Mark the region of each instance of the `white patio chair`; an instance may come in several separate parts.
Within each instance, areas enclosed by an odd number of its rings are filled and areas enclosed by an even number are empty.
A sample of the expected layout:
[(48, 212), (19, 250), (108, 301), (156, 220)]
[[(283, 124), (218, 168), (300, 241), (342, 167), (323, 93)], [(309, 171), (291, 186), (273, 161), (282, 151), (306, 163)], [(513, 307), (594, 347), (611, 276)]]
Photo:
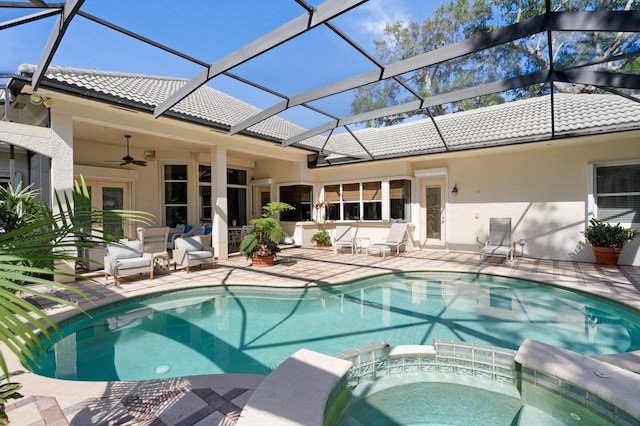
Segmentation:
[(514, 243), (511, 239), (511, 218), (490, 218), (490, 231), (489, 238), (486, 242), (484, 247), (481, 248), (480, 253), (480, 263), (482, 263), (485, 257), (504, 257), (506, 262), (513, 259), (514, 253)]
[(338, 249), (346, 247), (350, 248), (352, 256), (354, 253), (354, 242), (351, 230), (351, 226), (341, 225), (336, 226), (333, 244), (334, 248), (334, 254), (337, 254)]
[(368, 255), (370, 250), (378, 250), (382, 255), (384, 260), (386, 252), (390, 252), (394, 248), (396, 252), (396, 256), (399, 255), (400, 247), (405, 246), (406, 249), (406, 238), (407, 224), (405, 223), (393, 222), (389, 230), (389, 233), (385, 241), (379, 243), (371, 244), (366, 247), (366, 255)]

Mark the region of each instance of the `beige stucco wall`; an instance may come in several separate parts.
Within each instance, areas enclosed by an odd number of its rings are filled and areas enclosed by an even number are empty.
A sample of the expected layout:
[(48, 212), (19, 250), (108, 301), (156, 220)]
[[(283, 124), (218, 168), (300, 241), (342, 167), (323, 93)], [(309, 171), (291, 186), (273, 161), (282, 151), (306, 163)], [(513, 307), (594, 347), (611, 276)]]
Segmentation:
[[(504, 147), (312, 169), (307, 168), (305, 152), (237, 135), (232, 137), (181, 121), (162, 118), (156, 120), (149, 115), (124, 111), (85, 101), (71, 102), (63, 97), (52, 110), (53, 129), (38, 129), (6, 123), (0, 124), (0, 136), (6, 141), (52, 156), (54, 160), (53, 176), (55, 188), (70, 188), (74, 172), (67, 166), (58, 168), (72, 152), (77, 171), (89, 170), (100, 178), (130, 180), (132, 187), (132, 208), (153, 212), (163, 224), (162, 183), (162, 165), (184, 163), (190, 165), (189, 203), (198, 206), (197, 163), (209, 161), (212, 145), (225, 149), (227, 166), (246, 168), (253, 181), (268, 182), (273, 199), (277, 201), (279, 185), (313, 184), (316, 200), (324, 184), (396, 179), (412, 179), (413, 187), (415, 241), (420, 241), (424, 231), (416, 214), (421, 190), (416, 172), (437, 169), (446, 172), (446, 211), (447, 233), (445, 249), (476, 252), (487, 237), (490, 217), (512, 217), (513, 240), (525, 239), (524, 254), (535, 258), (593, 261), (593, 256), (581, 233), (588, 219), (589, 165), (593, 163), (640, 161), (639, 132), (629, 132)], [(124, 155), (124, 145), (112, 146), (113, 141), (89, 141), (73, 136), (73, 126), (79, 120), (97, 127), (104, 126), (116, 127), (121, 134), (129, 133), (150, 138), (146, 143), (158, 143), (154, 158), (145, 158), (144, 152), (150, 146), (142, 146), (139, 136), (132, 140), (131, 154), (134, 158), (149, 160), (148, 167), (121, 167), (106, 160), (117, 160)], [(627, 246), (619, 263), (640, 265), (640, 237)], [(378, 240), (384, 236), (386, 228), (378, 224), (357, 223), (359, 235)], [(305, 244), (314, 226), (298, 226), (287, 224), (299, 237), (298, 243)], [(198, 222), (198, 210), (192, 208), (190, 222)], [(450, 193), (454, 183), (459, 191), (455, 197)], [(249, 203), (254, 194), (249, 186)]]

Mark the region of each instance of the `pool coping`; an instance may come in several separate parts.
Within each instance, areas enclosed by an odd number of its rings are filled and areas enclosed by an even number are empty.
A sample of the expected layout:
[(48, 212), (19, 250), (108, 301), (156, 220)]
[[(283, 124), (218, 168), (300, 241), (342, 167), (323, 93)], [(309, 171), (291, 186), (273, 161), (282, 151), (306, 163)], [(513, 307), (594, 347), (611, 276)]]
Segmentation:
[[(519, 257), (508, 264), (493, 264), (489, 261), (478, 266), (477, 253), (442, 252), (422, 250), (388, 257), (384, 260), (376, 257), (360, 255), (334, 255), (330, 248), (288, 249), (280, 257), (280, 264), (260, 271), (250, 268), (242, 257), (217, 262), (216, 270), (209, 269), (197, 270), (187, 274), (179, 271), (157, 276), (153, 281), (132, 279), (115, 288), (98, 274), (95, 283), (78, 283), (79, 287), (87, 285), (101, 293), (96, 296), (89, 294), (98, 303), (88, 302), (82, 306), (96, 306), (138, 295), (208, 285), (242, 285), (247, 282), (257, 282), (261, 285), (272, 286), (275, 279), (282, 280), (282, 287), (300, 287), (330, 284), (340, 284), (356, 278), (364, 278), (383, 273), (407, 271), (446, 272), (467, 272), (526, 279), (570, 290), (575, 290), (614, 300), (634, 310), (640, 309), (640, 268), (628, 267), (602, 268), (594, 264), (523, 258)], [(50, 379), (28, 373), (15, 380), (23, 385), (24, 401), (39, 395), (54, 395), (63, 408), (75, 404), (91, 395), (104, 396), (115, 382), (78, 382)], [(55, 307), (46, 311), (58, 319), (75, 315), (77, 311)], [(13, 354), (1, 348), (11, 369), (23, 369)], [(214, 382), (227, 383), (226, 374), (213, 378)], [(265, 376), (260, 376), (253, 383), (256, 388)], [(234, 382), (238, 377), (233, 375), (228, 382)]]

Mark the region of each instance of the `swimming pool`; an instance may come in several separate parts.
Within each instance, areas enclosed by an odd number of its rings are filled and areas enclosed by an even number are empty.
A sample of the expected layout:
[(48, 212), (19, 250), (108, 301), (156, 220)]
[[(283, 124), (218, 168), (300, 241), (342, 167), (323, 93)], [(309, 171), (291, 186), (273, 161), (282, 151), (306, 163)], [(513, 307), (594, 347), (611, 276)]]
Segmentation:
[(60, 379), (110, 381), (140, 380), (202, 374), (235, 373), (267, 374), (301, 347), (332, 355), (369, 342), (384, 341), (392, 345), (431, 344), (434, 338), (467, 341), (516, 349), (527, 338), (562, 347), (587, 355), (630, 351), (640, 349), (640, 318), (637, 313), (579, 294), (531, 282), (477, 274), (406, 272), (378, 276), (347, 284), (301, 289), (270, 289), (242, 286), (198, 288), (140, 297), (91, 311), (91, 318), (79, 315), (61, 324), (62, 338), (47, 347), (40, 365), (32, 368), (35, 373)]

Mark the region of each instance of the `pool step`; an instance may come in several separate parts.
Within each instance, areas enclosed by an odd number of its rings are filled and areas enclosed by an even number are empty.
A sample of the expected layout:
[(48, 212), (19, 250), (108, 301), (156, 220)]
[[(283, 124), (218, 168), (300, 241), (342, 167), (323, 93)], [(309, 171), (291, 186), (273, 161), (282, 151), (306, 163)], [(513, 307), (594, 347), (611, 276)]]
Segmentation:
[(322, 354), (302, 348), (282, 363), (261, 382), (247, 402), (236, 425), (241, 426), (255, 425), (268, 426), (302, 425), (307, 426), (322, 426), (324, 421), (325, 405), (331, 393), (337, 384), (352, 366), (351, 362)]

